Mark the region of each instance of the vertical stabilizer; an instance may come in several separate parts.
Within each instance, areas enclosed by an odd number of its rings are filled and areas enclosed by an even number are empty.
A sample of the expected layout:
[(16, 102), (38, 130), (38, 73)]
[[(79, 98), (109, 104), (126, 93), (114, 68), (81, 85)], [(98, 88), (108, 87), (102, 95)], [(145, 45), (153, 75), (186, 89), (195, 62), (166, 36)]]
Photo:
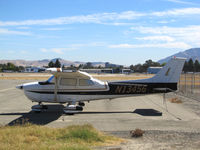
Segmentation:
[(172, 58), (157, 74), (153, 77), (148, 79), (136, 80), (134, 81), (136, 82), (140, 82), (157, 83), (177, 83), (179, 81), (180, 75), (181, 73), (186, 59), (184, 58)]
[(186, 59), (184, 58), (173, 58), (157, 73), (154, 77), (150, 78), (152, 79), (152, 82), (169, 83), (177, 83), (179, 81), (180, 75), (181, 73)]

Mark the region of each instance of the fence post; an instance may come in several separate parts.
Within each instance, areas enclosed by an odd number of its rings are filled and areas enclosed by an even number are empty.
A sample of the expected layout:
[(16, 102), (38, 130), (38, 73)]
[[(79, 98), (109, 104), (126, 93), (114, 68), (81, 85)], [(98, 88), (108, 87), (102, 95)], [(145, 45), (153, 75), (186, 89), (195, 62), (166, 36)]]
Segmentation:
[(195, 90), (194, 84), (195, 72), (193, 73), (193, 77), (192, 90), (193, 95), (194, 93), (194, 88)]
[(193, 91), (194, 81), (194, 72), (192, 73), (191, 84), (191, 92), (193, 95)]
[(186, 89), (186, 72), (185, 74), (185, 96), (187, 92)]
[(177, 84), (179, 84), (178, 88), (179, 86), (178, 90), (179, 94), (181, 91), (180, 87), (181, 88), (180, 84), (181, 82), (181, 78), (182, 74), (181, 74), (179, 79), (179, 83)]

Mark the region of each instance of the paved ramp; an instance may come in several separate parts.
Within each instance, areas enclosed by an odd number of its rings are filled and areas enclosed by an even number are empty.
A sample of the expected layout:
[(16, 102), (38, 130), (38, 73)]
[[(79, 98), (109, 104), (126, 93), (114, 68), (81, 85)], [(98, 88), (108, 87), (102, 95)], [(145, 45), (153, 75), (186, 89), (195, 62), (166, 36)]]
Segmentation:
[(0, 82), (0, 124), (6, 125), (7, 124), (12, 125), (16, 122), (21, 122), (26, 119), (35, 124), (40, 124), (49, 126), (54, 127), (63, 127), (68, 125), (77, 124), (84, 124), (88, 123), (103, 131), (129, 131), (136, 128), (140, 128), (146, 130), (168, 130), (191, 131), (200, 131), (200, 119), (198, 115), (184, 106), (184, 104), (177, 104), (171, 103), (167, 101), (167, 110), (163, 103), (163, 99), (162, 95), (150, 95), (134, 97), (120, 98), (113, 100), (107, 100), (91, 101), (90, 103), (86, 103), (86, 105), (83, 112), (79, 114), (69, 116), (62, 113), (62, 105), (51, 105), (49, 110), (40, 114), (36, 114), (31, 111), (31, 106), (37, 103), (33, 103), (24, 96), (23, 92), (15, 88), (15, 86), (21, 83), (23, 83), (26, 81), (14, 80), (5, 80)]

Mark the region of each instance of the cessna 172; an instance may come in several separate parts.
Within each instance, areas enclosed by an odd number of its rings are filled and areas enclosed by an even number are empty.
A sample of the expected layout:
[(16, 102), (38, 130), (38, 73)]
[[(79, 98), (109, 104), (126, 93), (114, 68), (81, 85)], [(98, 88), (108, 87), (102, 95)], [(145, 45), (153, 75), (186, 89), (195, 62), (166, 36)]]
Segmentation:
[(110, 99), (122, 97), (141, 95), (147, 94), (172, 92), (177, 90), (177, 85), (185, 60), (184, 58), (172, 58), (156, 75), (151, 78), (146, 79), (134, 80), (121, 81), (109, 82), (104, 82), (96, 79), (87, 73), (79, 71), (69, 71), (63, 70), (63, 71), (59, 68), (50, 68), (46, 70), (53, 74), (47, 81), (41, 82), (36, 82), (28, 83), (17, 86), (18, 89), (24, 90), (25, 95), (33, 102), (37, 102), (40, 104), (32, 106), (32, 110), (38, 112), (48, 109), (47, 106), (43, 105), (42, 102), (53, 103), (60, 103), (62, 104), (67, 103), (66, 107), (64, 107), (64, 112), (68, 114), (73, 114), (83, 111), (84, 101), (88, 101), (104, 99)]

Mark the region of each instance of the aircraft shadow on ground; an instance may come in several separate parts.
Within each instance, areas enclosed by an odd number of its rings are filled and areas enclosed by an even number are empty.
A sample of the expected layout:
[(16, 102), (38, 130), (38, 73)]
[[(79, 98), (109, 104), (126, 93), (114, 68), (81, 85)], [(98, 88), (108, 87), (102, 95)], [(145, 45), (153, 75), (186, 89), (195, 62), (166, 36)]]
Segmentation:
[(136, 109), (133, 111), (102, 111), (104, 112), (100, 111), (89, 111), (78, 113), (81, 114), (107, 114), (122, 113), (134, 113), (138, 114), (142, 116), (162, 116), (162, 112), (152, 109)]
[[(51, 105), (49, 110), (45, 112), (37, 113), (31, 111), (26, 113), (1, 113), (0, 116), (4, 116), (2, 115), (9, 116), (20, 115), (20, 117), (8, 123), (8, 125), (12, 126), (13, 125), (20, 125), (24, 124), (28, 122), (34, 124), (41, 125), (45, 125), (56, 120), (61, 116), (63, 115), (63, 106), (61, 105)], [(162, 116), (162, 112), (156, 111), (158, 110), (150, 109), (136, 109), (133, 111), (112, 111), (106, 112), (108, 111), (100, 112), (96, 111), (88, 112), (83, 112), (79, 113), (79, 115), (84, 114), (102, 114), (127, 113), (135, 113), (144, 116)]]
[(162, 112), (158, 111), (154, 109), (136, 109), (132, 112), (135, 113), (136, 113), (143, 116), (162, 116)]
[(0, 114), (0, 116), (3, 115), (12, 115), (10, 116), (17, 115), (21, 115), (20, 117), (8, 123), (8, 125), (12, 126), (13, 125), (19, 125), (17, 124), (21, 125), (26, 123), (30, 123), (40, 125), (45, 125), (51, 122), (57, 120), (61, 115), (62, 117), (63, 112), (62, 111), (63, 106), (61, 105), (51, 105), (50, 108), (51, 106), (50, 110), (46, 111), (47, 112), (36, 113), (31, 111), (26, 113), (4, 113)]

